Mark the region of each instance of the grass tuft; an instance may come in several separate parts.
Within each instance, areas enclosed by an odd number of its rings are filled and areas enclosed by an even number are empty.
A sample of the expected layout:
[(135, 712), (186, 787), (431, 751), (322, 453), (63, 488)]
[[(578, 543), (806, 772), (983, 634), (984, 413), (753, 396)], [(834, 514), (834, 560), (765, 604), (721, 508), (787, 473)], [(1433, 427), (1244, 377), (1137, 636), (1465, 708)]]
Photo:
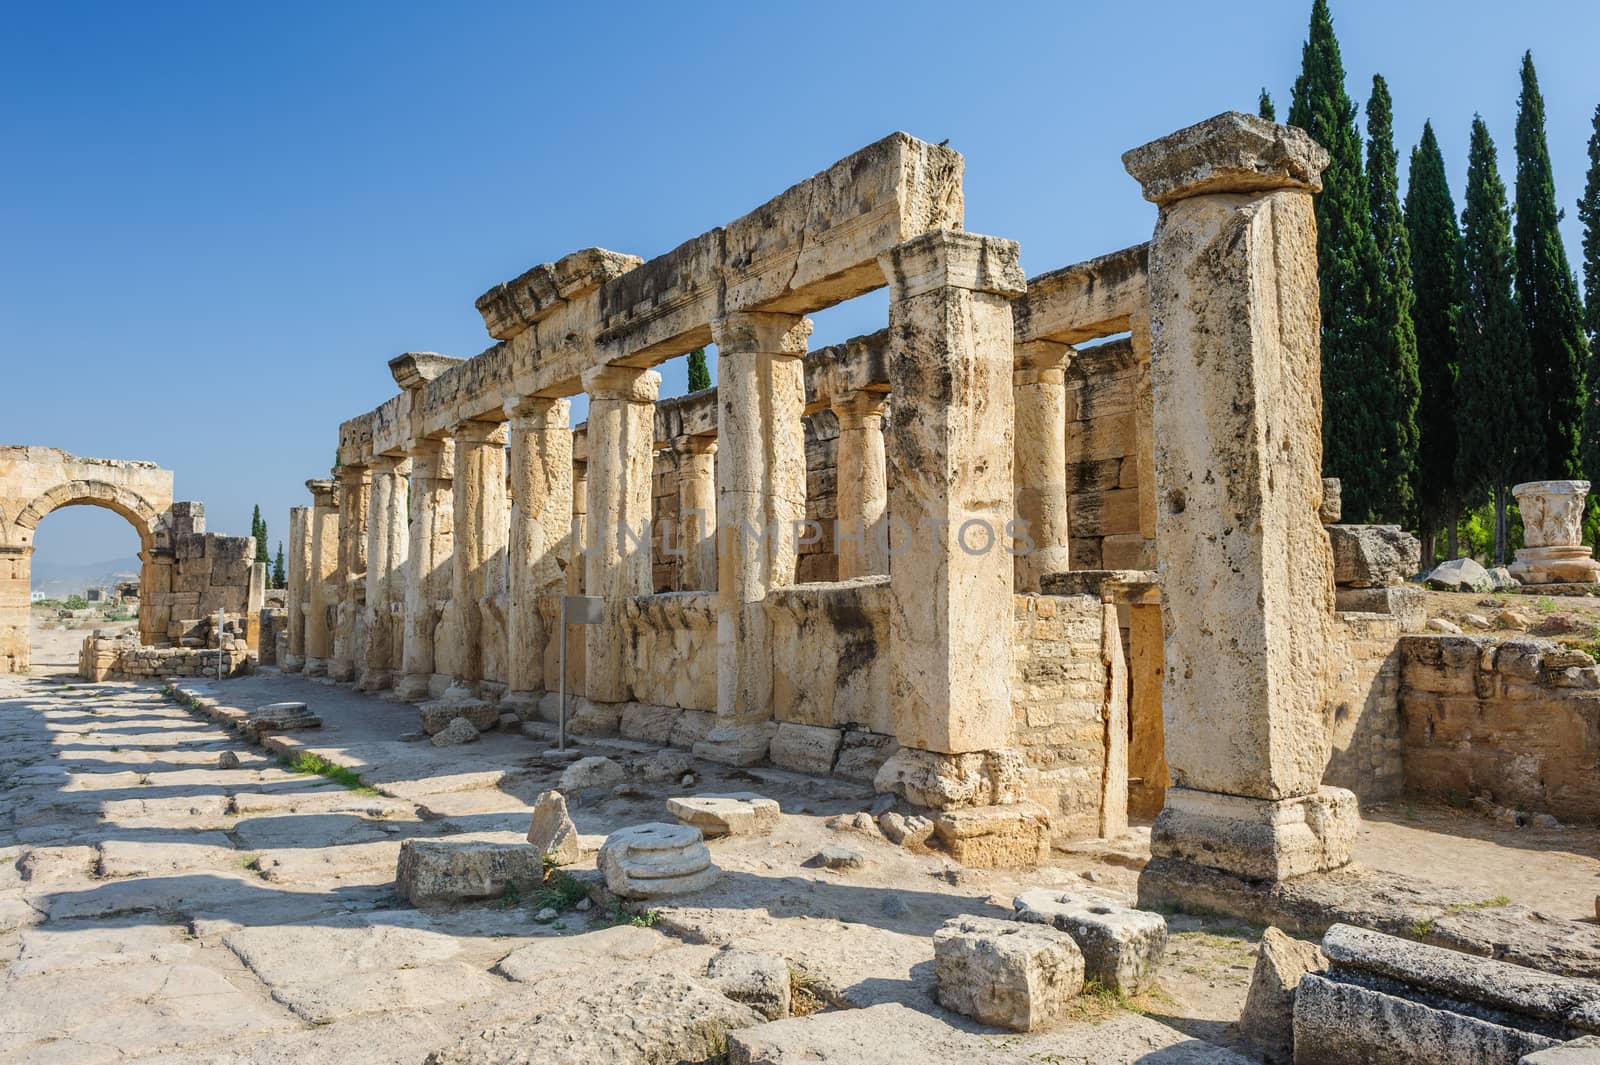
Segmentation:
[(364, 783), (360, 775), (354, 770), (336, 764), (314, 753), (301, 753), (292, 759), (281, 758), (278, 765), (291, 772), (320, 776), (361, 795), (376, 796), (380, 794), (376, 789)]

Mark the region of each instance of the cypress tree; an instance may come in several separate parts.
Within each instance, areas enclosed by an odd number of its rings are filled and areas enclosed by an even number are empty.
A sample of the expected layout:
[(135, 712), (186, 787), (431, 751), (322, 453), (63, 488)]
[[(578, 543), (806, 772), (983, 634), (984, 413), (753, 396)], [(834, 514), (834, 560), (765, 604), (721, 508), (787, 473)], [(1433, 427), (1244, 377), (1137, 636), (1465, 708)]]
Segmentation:
[(282, 542), (280, 541), (271, 573), (271, 583), (274, 588), (286, 588), (286, 571), (284, 549)]
[(1529, 472), (1536, 478), (1574, 478), (1582, 476), (1582, 440), (1587, 399), (1586, 364), (1588, 357), (1581, 303), (1559, 231), (1561, 213), (1557, 208), (1552, 172), (1545, 134), (1544, 106), (1530, 53), (1525, 53), (1521, 71), (1522, 85), (1516, 130), (1517, 167), (1515, 224), (1516, 294), (1527, 332), (1536, 384), (1536, 420), (1543, 426), (1543, 459)]
[(1495, 148), (1481, 117), (1475, 117), (1472, 129), (1465, 208), (1462, 217), (1463, 264), (1460, 311), (1457, 320), (1461, 359), (1457, 390), (1457, 474), (1464, 491), (1492, 493), (1495, 516), (1494, 561), (1504, 564), (1506, 547), (1506, 508), (1510, 485), (1526, 475), (1531, 459), (1542, 461), (1544, 437), (1530, 417), (1536, 399), (1530, 351), (1525, 325), (1513, 294), (1514, 256), (1504, 184), (1498, 173)]
[(691, 393), (700, 391), (711, 387), (711, 382), (705, 349), (700, 347), (689, 354), (688, 373), (688, 389)]
[(1275, 107), (1271, 97), (1266, 88), (1262, 87), (1258, 99), (1258, 111), (1259, 117), (1272, 121), (1276, 121)]
[(1303, 49), (1303, 69), (1295, 84), (1288, 121), (1305, 130), (1328, 150), (1330, 159), (1316, 203), (1321, 319), (1324, 466), (1327, 475), (1341, 478), (1345, 520), (1353, 522), (1370, 522), (1386, 496), (1382, 447), (1392, 396), (1374, 349), (1370, 281), (1379, 271), (1377, 247), (1370, 230), (1368, 190), (1363, 171), (1361, 138), (1355, 122), (1356, 108), (1346, 92), (1344, 72), (1326, 0), (1314, 0), (1308, 39)]
[(1589, 332), (1590, 356), (1586, 376), (1590, 384), (1590, 398), (1585, 410), (1584, 463), (1587, 479), (1600, 483), (1600, 364), (1600, 285), (1600, 106), (1597, 105), (1593, 119), (1593, 131), (1588, 143), (1589, 166), (1584, 193), (1578, 204), (1578, 215), (1583, 227), (1582, 237), (1586, 323)]
[(1392, 132), (1392, 101), (1384, 78), (1374, 75), (1372, 93), (1366, 106), (1368, 125), (1367, 165), (1370, 230), (1377, 249), (1376, 270), (1369, 280), (1373, 311), (1375, 371), (1381, 374), (1388, 406), (1383, 427), (1381, 492), (1372, 506), (1378, 517), (1390, 523), (1411, 525), (1416, 513), (1415, 486), (1419, 435), (1418, 418), (1420, 391), (1416, 337), (1413, 321), (1412, 254), (1398, 196), (1397, 156)]
[[(1425, 569), (1434, 559), (1434, 530), (1444, 524), (1453, 532), (1462, 501), (1456, 478), (1456, 381), (1461, 357), (1455, 319), (1459, 307), (1461, 276), (1461, 237), (1442, 155), (1431, 123), (1425, 123), (1420, 143), (1411, 153), (1405, 217), (1412, 255), (1413, 314), (1420, 388), (1417, 499)], [(1454, 552), (1453, 535), (1449, 547)]]
[(255, 541), (255, 550), (254, 561), (264, 563), (269, 561), (266, 544), (267, 540), (267, 529), (266, 524), (262, 518), (259, 504), (254, 506), (252, 519), (251, 534)]

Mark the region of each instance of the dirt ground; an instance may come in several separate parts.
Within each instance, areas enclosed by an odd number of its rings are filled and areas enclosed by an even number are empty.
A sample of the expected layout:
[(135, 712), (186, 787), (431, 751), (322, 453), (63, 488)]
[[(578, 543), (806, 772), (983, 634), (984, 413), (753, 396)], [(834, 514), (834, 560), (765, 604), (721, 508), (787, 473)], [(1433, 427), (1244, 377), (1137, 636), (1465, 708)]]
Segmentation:
[(1531, 590), (1482, 594), (1425, 590), (1427, 617), (1444, 619), (1457, 625), (1467, 634), (1495, 635), (1503, 638), (1526, 634), (1541, 636), (1588, 649), (1600, 644), (1600, 597), (1542, 594)]
[[(716, 948), (730, 946), (782, 956), (802, 991), (827, 1012), (900, 1003), (935, 1027), (923, 1049), (940, 1054), (946, 1037), (986, 1049), (995, 1061), (1233, 1063), (1251, 1059), (1236, 1030), (1262, 929), (1237, 922), (1170, 915), (1171, 939), (1155, 990), (1132, 1001), (1086, 996), (1077, 1022), (1024, 1036), (984, 1029), (940, 1009), (934, 998), (931, 934), (950, 916), (1009, 916), (1014, 895), (1039, 886), (1088, 891), (1132, 902), (1149, 834), (1057, 852), (1048, 866), (1030, 872), (965, 870), (934, 851), (908, 851), (850, 820), (874, 801), (871, 787), (768, 769), (736, 770), (697, 762), (695, 792), (756, 791), (778, 800), (784, 813), (772, 836), (711, 842), (723, 878), (710, 890), (641, 914), (563, 907), (554, 921), (535, 917), (552, 900), (532, 889), (509, 901), (418, 911), (393, 894), (394, 865), (403, 838), (450, 836), (516, 842), (525, 836), (532, 801), (561, 771), (539, 759), (542, 738), (492, 731), (470, 746), (442, 748), (397, 738), (416, 726), (412, 708), (298, 678), (265, 674), (211, 686), (231, 706), (303, 698), (325, 719), (323, 729), (293, 734), (300, 751), (354, 768), (364, 787), (356, 792), (296, 771), (146, 684), (86, 684), (59, 676), (50, 664), (74, 661), (82, 633), (39, 631), (35, 677), (0, 679), (0, 1060), (23, 1062), (420, 1062), (431, 1052), (486, 1045), (534, 1017), (575, 1017), (573, 1040), (609, 1022), (617, 992), (639, 977), (699, 975)], [(1592, 918), (1600, 880), (1600, 833), (1588, 828), (1513, 829), (1440, 805), (1403, 803), (1367, 810), (1356, 859), (1374, 868), (1465, 886), (1564, 917)], [(684, 789), (642, 779), (648, 746), (615, 739), (584, 745), (623, 764), (629, 781), (610, 792), (570, 797), (584, 843), (583, 870), (608, 831), (666, 817), (664, 799)], [(865, 866), (838, 872), (817, 867), (817, 852), (834, 843), (859, 849)], [(238, 753), (239, 769), (218, 768), (222, 751)]]

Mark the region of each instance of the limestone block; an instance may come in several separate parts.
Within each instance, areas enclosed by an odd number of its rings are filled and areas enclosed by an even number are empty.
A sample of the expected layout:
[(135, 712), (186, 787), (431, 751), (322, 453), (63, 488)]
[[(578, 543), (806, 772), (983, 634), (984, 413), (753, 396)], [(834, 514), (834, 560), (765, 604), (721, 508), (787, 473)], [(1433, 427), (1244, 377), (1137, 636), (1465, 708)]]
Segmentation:
[(777, 825), (780, 815), (778, 801), (750, 792), (741, 792), (669, 798), (666, 803), (668, 811), (682, 823), (699, 829), (706, 839), (732, 835), (769, 835)]
[(879, 816), (878, 824), (883, 834), (890, 842), (907, 847), (916, 847), (926, 844), (934, 834), (935, 826), (931, 819), (917, 815), (903, 815), (896, 811), (890, 809)]
[(702, 740), (695, 742), (692, 747), (695, 757), (727, 765), (740, 766), (754, 765), (766, 759), (776, 726), (770, 722), (733, 726), (717, 726), (710, 729)]
[(1268, 927), (1263, 936), (1251, 982), (1239, 1023), (1242, 1034), (1261, 1051), (1268, 1065), (1290, 1065), (1293, 1061), (1293, 1015), (1296, 988), (1304, 974), (1326, 970), (1328, 961), (1316, 944), (1294, 939), (1276, 928)]
[(478, 727), (465, 717), (456, 716), (445, 727), (432, 735), (430, 741), (435, 748), (477, 742), (480, 735)]
[(1585, 1036), (1585, 1037), (1525, 1056), (1519, 1061), (1518, 1065), (1591, 1065), (1600, 1060), (1600, 1036)]
[(1323, 478), (1323, 487), (1322, 502), (1319, 508), (1319, 520), (1325, 525), (1335, 524), (1341, 521), (1342, 515), (1342, 484), (1339, 478)]
[(1019, 1031), (1033, 1031), (1061, 1019), (1084, 986), (1085, 960), (1070, 935), (1049, 928), (985, 917), (958, 917), (950, 919), (934, 935), (936, 993), (940, 1005), (984, 1023)]
[(499, 710), (495, 705), (481, 700), (451, 701), (440, 700), (419, 705), (418, 710), (421, 729), (431, 735), (442, 731), (458, 718), (464, 718), (481, 731), (487, 731), (495, 727), (499, 718)]
[(667, 743), (678, 720), (683, 711), (676, 707), (634, 702), (622, 704), (619, 720), (621, 736), (631, 739), (660, 744)]
[(1343, 788), (1321, 787), (1315, 795), (1272, 801), (1174, 787), (1167, 790), (1165, 806), (1152, 828), (1151, 844), (1153, 856), (1179, 858), (1198, 865), (1228, 870), (1250, 878), (1273, 880), (1334, 869), (1348, 863), (1360, 821), (1356, 796)]
[(596, 861), (610, 891), (622, 898), (647, 900), (671, 897), (706, 889), (720, 876), (720, 871), (712, 862), (699, 830), (686, 825), (651, 822), (618, 830), (606, 838)]
[(778, 725), (769, 750), (769, 758), (774, 765), (800, 772), (822, 775), (831, 773), (842, 742), (843, 734), (841, 730), (816, 726), (783, 722)]
[(549, 790), (539, 795), (535, 802), (527, 840), (539, 854), (548, 858), (558, 865), (570, 865), (581, 859), (581, 848), (576, 827), (568, 814), (564, 796), (559, 791)]
[(668, 737), (670, 745), (677, 748), (690, 749), (698, 742), (704, 739), (715, 725), (715, 714), (707, 711), (685, 710), (678, 717)]
[(694, 764), (692, 756), (685, 751), (667, 749), (656, 752), (637, 766), (639, 774), (645, 782), (658, 783), (669, 780), (678, 781), (685, 775), (693, 772)]
[(1161, 205), (1214, 192), (1246, 192), (1289, 188), (1315, 192), (1321, 191), (1321, 173), (1328, 163), (1328, 152), (1301, 129), (1230, 111), (1128, 152), (1122, 158), (1126, 169), (1142, 184), (1145, 198)]
[(1051, 848), (1050, 814), (1043, 806), (1030, 800), (1015, 803), (945, 810), (933, 817), (934, 831), (940, 842), (957, 862), (975, 868), (1033, 868), (1048, 860)]
[(567, 723), (568, 731), (575, 735), (602, 737), (615, 736), (619, 731), (623, 704), (595, 702), (585, 698), (576, 698), (569, 703)]
[(873, 780), (877, 792), (898, 794), (913, 804), (937, 809), (1010, 803), (1018, 800), (1023, 794), (1023, 760), (1017, 752), (1001, 750), (950, 755), (903, 746), (885, 760)]
[(573, 763), (562, 772), (558, 785), (559, 791), (565, 794), (572, 794), (595, 788), (611, 788), (627, 779), (624, 769), (611, 759), (601, 756), (587, 756)]
[(709, 983), (732, 1000), (750, 1006), (769, 1020), (779, 1020), (789, 1016), (791, 1001), (791, 983), (789, 967), (784, 957), (772, 954), (723, 947), (707, 965), (706, 976)]
[(1340, 586), (1366, 588), (1401, 584), (1415, 573), (1420, 563), (1420, 544), (1417, 538), (1395, 525), (1350, 525), (1334, 524), (1324, 526), (1328, 533), (1333, 554), (1335, 583)]
[(1474, 592), (1486, 592), (1494, 590), (1494, 581), (1486, 570), (1471, 558), (1460, 558), (1442, 563), (1431, 571), (1424, 581), (1429, 587), (1440, 590)]
[(1014, 901), (1018, 922), (1048, 924), (1073, 937), (1084, 957), (1086, 977), (1114, 991), (1132, 996), (1151, 987), (1164, 954), (1167, 941), (1166, 921), (1160, 914), (1130, 908), (1094, 895), (1041, 890), (1022, 893)]
[(1420, 631), (1426, 624), (1426, 595), (1423, 589), (1412, 585), (1400, 585), (1391, 587), (1367, 588), (1337, 588), (1335, 595), (1335, 608), (1342, 612), (1394, 614), (1404, 631)]
[(319, 728), (322, 724), (321, 718), (310, 712), (304, 702), (280, 702), (263, 706), (249, 713), (238, 728), (252, 739), (257, 739), (266, 732)]
[(848, 779), (871, 783), (883, 765), (899, 748), (898, 742), (891, 736), (864, 730), (846, 730), (843, 734), (839, 751), (833, 767), (833, 774)]
[(525, 889), (535, 886), (543, 881), (543, 855), (537, 849), (521, 844), (501, 844), (477, 841), (457, 842), (446, 840), (408, 839), (401, 844), (396, 877), (396, 891), (416, 906), (458, 902), (500, 897), (512, 882)]

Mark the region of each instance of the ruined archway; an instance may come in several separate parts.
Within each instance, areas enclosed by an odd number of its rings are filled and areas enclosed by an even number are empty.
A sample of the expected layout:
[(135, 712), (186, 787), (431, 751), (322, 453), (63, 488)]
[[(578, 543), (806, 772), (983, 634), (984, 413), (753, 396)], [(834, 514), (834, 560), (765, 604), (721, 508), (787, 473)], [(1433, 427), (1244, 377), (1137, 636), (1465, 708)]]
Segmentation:
[[(0, 447), (0, 673), (25, 672), (31, 663), (28, 618), (34, 533), (39, 522), (48, 514), (65, 506), (86, 505), (108, 509), (128, 520), (140, 539), (143, 584), (147, 588), (161, 517), (172, 506), (173, 474), (152, 463), (78, 457), (54, 448)], [(147, 643), (153, 636), (154, 623), (149, 597), (141, 597), (140, 622), (141, 639)]]

